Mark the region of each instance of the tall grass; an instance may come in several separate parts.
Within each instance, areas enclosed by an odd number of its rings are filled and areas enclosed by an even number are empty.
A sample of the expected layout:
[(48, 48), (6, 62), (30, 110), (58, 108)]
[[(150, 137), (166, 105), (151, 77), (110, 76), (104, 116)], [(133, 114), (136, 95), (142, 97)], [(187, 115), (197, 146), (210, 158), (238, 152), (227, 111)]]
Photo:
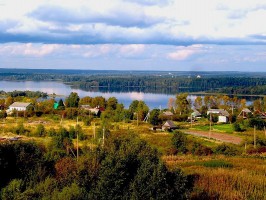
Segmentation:
[[(164, 159), (170, 168), (180, 167), (188, 174), (195, 177), (195, 185), (190, 198), (194, 200), (209, 199), (234, 200), (250, 199), (265, 200), (266, 198), (266, 160), (258, 158), (230, 157), (218, 156), (220, 157), (200, 157), (184, 156), (180, 157), (176, 156), (165, 156)], [(232, 165), (228, 168), (223, 167), (223, 163), (232, 163)], [(204, 164), (198, 164), (200, 163), (206, 163)]]

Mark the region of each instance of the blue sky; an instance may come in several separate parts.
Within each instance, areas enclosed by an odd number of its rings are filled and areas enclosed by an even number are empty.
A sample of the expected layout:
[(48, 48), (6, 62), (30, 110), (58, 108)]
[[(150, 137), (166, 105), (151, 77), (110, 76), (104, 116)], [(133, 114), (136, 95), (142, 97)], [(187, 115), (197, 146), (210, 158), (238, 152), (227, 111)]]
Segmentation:
[(156, 70), (193, 71), (197, 70), (216, 71), (266, 71), (266, 28), (265, 24), (266, 14), (266, 0), (200, 0), (96, 0), (29, 0), (25, 1), (13, 0), (0, 0), (0, 67), (9, 68), (31, 68), (86, 69), (142, 70)]

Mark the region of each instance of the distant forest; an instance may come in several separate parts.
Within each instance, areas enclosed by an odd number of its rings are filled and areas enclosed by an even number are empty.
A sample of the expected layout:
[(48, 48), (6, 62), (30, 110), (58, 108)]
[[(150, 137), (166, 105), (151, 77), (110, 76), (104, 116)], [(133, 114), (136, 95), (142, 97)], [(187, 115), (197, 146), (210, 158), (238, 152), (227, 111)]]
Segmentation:
[(154, 71), (121, 71), (81, 70), (67, 70), (23, 69), (0, 69), (0, 76), (1, 80), (14, 81), (61, 81), (65, 83), (70, 84), (74, 87), (90, 91), (115, 92), (137, 91), (174, 94), (178, 92), (212, 92), (223, 93), (231, 95), (241, 94), (250, 95), (266, 95), (266, 73), (257, 73), (253, 72), (248, 73), (240, 72), (176, 72)]

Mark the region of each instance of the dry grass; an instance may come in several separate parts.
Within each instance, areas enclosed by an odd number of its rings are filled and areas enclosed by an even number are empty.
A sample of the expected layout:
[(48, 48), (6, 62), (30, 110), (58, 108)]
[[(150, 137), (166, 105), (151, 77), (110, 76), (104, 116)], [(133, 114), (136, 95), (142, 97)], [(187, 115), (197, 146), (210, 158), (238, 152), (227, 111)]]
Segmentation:
[[(255, 199), (262, 200), (266, 199), (266, 160), (257, 158), (229, 157), (220, 156), (212, 157), (205, 157), (183, 156), (164, 156), (163, 159), (171, 169), (178, 167), (182, 168), (186, 173), (192, 175), (196, 177), (195, 182), (195, 186), (193, 191), (191, 195), (191, 199), (222, 199), (226, 200), (241, 199)], [(204, 161), (209, 161), (215, 159), (223, 160), (232, 164), (234, 166), (231, 168), (221, 168), (213, 167), (215, 168), (205, 167), (198, 163), (204, 163)]]

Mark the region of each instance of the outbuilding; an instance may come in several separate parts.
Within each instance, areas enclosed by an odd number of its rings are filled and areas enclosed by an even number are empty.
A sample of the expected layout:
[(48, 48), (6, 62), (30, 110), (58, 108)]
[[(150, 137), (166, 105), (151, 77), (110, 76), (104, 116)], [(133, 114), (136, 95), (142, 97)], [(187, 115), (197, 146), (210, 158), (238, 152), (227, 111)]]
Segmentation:
[(165, 130), (163, 131), (168, 130), (170, 130), (168, 131), (174, 130), (178, 128), (174, 123), (172, 120), (167, 120), (163, 126), (162, 125), (162, 130)]
[(15, 110), (18, 111), (26, 111), (29, 107), (31, 104), (32, 103), (18, 102), (14, 102), (14, 103), (10, 105), (8, 110), (7, 111), (7, 112), (11, 112)]

